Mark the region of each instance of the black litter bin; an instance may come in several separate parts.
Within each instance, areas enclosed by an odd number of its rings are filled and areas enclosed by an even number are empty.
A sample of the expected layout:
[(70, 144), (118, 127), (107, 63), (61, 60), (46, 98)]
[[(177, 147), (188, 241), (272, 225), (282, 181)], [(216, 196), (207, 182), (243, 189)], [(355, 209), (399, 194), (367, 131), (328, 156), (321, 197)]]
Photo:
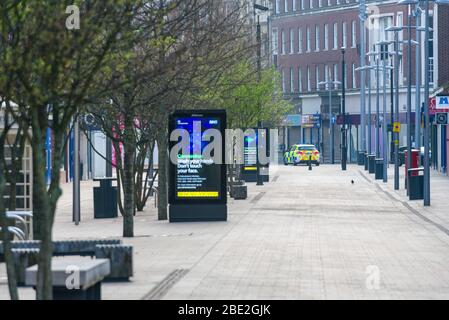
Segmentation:
[(364, 166), (365, 162), (365, 153), (363, 152), (358, 152), (357, 162), (359, 166)]
[(413, 168), (408, 170), (409, 188), (408, 192), (409, 198), (409, 200), (423, 200), (424, 198), (424, 176), (420, 173), (423, 173), (424, 169), (423, 167), (419, 168)]
[(94, 218), (97, 219), (112, 218), (116, 218), (118, 214), (117, 209), (117, 187), (112, 187), (112, 181), (118, 180), (115, 178), (97, 178), (93, 181), (100, 181), (100, 187), (94, 187)]
[(376, 158), (375, 161), (375, 179), (378, 180), (382, 180), (383, 178), (384, 169), (383, 158)]
[(374, 174), (375, 172), (375, 160), (376, 156), (374, 155), (369, 155), (368, 158), (369, 162), (368, 165), (368, 169), (370, 174)]

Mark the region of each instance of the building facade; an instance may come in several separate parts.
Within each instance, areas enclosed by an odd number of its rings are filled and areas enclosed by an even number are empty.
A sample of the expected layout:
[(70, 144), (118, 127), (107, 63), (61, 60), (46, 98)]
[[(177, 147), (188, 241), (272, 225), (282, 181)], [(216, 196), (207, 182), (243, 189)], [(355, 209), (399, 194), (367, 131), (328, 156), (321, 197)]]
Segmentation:
[[(360, 73), (357, 69), (360, 65), (360, 47), (361, 25), (359, 17), (359, 1), (353, 0), (274, 0), (270, 29), (271, 41), (271, 61), (278, 69), (282, 76), (282, 85), (285, 97), (294, 101), (297, 113), (308, 119), (312, 115), (320, 115), (321, 123), (319, 127), (307, 125), (295, 138), (302, 142), (318, 144), (326, 161), (330, 156), (330, 143), (333, 136), (336, 161), (340, 159), (341, 124), (341, 84), (326, 85), (321, 82), (336, 81), (343, 82), (346, 90), (346, 108), (348, 128), (348, 159), (356, 161), (357, 152), (360, 148), (360, 103)], [(398, 5), (396, 1), (371, 1), (367, 0), (366, 20), (362, 28), (365, 34), (367, 52), (375, 50), (379, 51), (378, 41), (393, 41), (394, 33), (385, 30), (391, 26), (406, 26), (410, 23), (415, 26), (418, 20), (412, 7), (410, 13), (410, 22), (408, 6)], [(415, 110), (421, 110), (417, 107), (416, 92), (416, 57), (419, 49), (424, 58), (424, 40), (417, 46), (411, 48), (412, 55), (408, 56), (408, 47), (406, 43), (399, 44), (402, 55), (399, 80), (400, 84), (399, 106), (401, 123), (400, 145), (405, 145), (407, 132), (406, 119), (408, 78), (412, 83), (412, 136), (415, 144)], [(368, 148), (374, 149), (376, 130), (375, 126), (377, 102), (375, 92), (379, 84), (381, 96), (379, 106), (381, 115), (384, 107), (383, 98), (383, 74), (381, 70), (377, 83), (376, 71), (367, 72), (366, 87), (366, 111), (371, 106), (372, 116), (367, 115), (367, 120), (372, 122), (370, 140), (367, 139)], [(428, 75), (432, 92), (437, 86), (437, 62), (440, 56), (434, 56), (433, 52), (439, 52), (432, 31), (429, 43), (431, 55), (431, 70)], [(387, 70), (385, 75), (386, 81), (386, 106), (388, 122), (391, 123), (393, 102), (391, 91), (391, 71)], [(380, 66), (385, 61), (386, 66), (393, 65), (393, 55), (386, 55), (382, 57), (371, 56), (365, 60), (366, 65), (376, 65), (377, 58)], [(400, 42), (408, 39), (408, 30), (398, 32)], [(345, 80), (342, 79), (343, 72), (342, 63), (343, 59), (342, 48), (345, 48)], [(433, 19), (434, 9), (432, 5), (430, 24), (437, 26), (436, 19)], [(412, 28), (411, 38), (418, 41), (416, 31)], [(412, 66), (411, 74), (407, 71), (410, 58)], [(424, 63), (420, 63), (421, 73), (424, 74)], [(424, 25), (423, 13), (419, 20)], [(393, 52), (393, 44), (387, 49)], [(422, 84), (426, 77), (421, 76)], [(421, 86), (421, 98), (424, 91)], [(371, 90), (371, 99), (367, 99)]]

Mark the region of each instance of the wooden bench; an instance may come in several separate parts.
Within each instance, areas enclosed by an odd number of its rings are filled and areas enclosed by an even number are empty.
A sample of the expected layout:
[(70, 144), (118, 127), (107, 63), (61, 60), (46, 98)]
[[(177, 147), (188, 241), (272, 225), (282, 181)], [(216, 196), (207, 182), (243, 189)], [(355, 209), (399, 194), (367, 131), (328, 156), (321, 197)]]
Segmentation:
[[(101, 300), (101, 285), (104, 278), (110, 274), (110, 263), (108, 259), (101, 259), (77, 258), (70, 257), (62, 259), (53, 257), (51, 269), (52, 274), (53, 296), (53, 300)], [(38, 266), (34, 265), (26, 269), (25, 281), (26, 285), (36, 287)]]

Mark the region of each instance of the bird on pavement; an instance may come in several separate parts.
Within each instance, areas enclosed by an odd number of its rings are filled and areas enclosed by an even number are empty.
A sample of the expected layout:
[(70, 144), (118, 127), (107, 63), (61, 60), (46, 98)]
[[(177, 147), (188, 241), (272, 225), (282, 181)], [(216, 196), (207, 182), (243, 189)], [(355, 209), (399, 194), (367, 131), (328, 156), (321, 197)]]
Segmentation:
[(355, 183), (354, 180), (351, 180), (351, 184), (354, 184)]

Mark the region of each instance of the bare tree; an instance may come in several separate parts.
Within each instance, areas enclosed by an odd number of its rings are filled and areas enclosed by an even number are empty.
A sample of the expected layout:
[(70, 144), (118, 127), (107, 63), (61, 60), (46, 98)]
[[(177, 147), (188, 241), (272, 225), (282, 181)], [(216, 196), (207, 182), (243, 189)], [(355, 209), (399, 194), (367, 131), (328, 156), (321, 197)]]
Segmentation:
[[(36, 290), (38, 299), (52, 299), (51, 276), (52, 230), (57, 202), (61, 194), (58, 172), (62, 164), (66, 132), (76, 111), (84, 105), (87, 94), (98, 80), (97, 76), (114, 57), (109, 54), (120, 36), (121, 31), (129, 26), (129, 22), (140, 2), (131, 0), (115, 1), (111, 0), (99, 1), (83, 1), (79, 7), (81, 20), (79, 29), (67, 30), (66, 20), (69, 18), (65, 11), (72, 1), (59, 1), (33, 0), (27, 1), (5, 0), (0, 3), (0, 14), (2, 18), (0, 26), (0, 92), (9, 101), (14, 101), (17, 105), (15, 117), (30, 124), (31, 131), (25, 132), (33, 147), (33, 192), (34, 234), (41, 242)], [(53, 135), (52, 179), (48, 187), (46, 183), (44, 150), (47, 128), (51, 128)]]

